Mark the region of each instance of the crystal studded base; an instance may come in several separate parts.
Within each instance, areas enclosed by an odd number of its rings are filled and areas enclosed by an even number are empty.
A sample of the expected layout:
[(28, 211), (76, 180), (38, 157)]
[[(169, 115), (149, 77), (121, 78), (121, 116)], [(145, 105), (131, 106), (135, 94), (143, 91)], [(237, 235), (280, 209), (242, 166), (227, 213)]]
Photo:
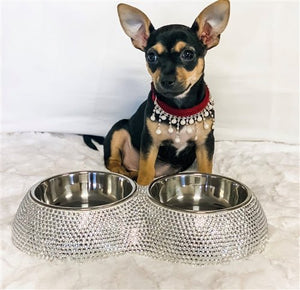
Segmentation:
[(180, 210), (167, 205), (162, 205), (151, 198), (149, 187), (138, 187), (136, 191), (129, 197), (115, 204), (81, 210), (61, 209), (45, 205), (33, 199), (29, 191), (24, 198), (18, 210), (13, 223), (12, 233), (13, 243), (24, 252), (48, 259), (63, 259), (82, 260), (99, 258), (133, 252), (159, 259), (198, 265), (218, 264), (245, 257), (263, 250), (267, 239), (267, 222), (263, 211), (256, 197), (250, 192), (249, 197), (242, 205), (223, 210), (190, 211)]
[(148, 213), (151, 217), (147, 222), (146, 232), (148, 233), (147, 243), (148, 253), (153, 257), (174, 262), (180, 262), (198, 265), (217, 264), (243, 258), (255, 253), (259, 253), (264, 249), (267, 237), (267, 224), (265, 216), (256, 198), (252, 197), (250, 201), (242, 208), (237, 209), (231, 212), (211, 213), (203, 215), (199, 215), (191, 213), (183, 213), (162, 207), (148, 200), (144, 201), (149, 204)]

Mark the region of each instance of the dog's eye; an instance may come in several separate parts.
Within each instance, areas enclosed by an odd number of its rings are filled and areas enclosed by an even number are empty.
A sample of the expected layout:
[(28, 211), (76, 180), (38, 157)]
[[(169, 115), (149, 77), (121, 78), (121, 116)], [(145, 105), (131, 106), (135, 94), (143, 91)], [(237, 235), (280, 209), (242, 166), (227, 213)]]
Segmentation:
[(151, 63), (156, 63), (158, 59), (158, 55), (155, 53), (157, 52), (151, 51), (149, 52), (148, 52), (146, 57), (148, 62)]
[(180, 58), (184, 61), (191, 61), (193, 60), (195, 56), (195, 52), (193, 50), (189, 49), (186, 49), (182, 51), (180, 55)]

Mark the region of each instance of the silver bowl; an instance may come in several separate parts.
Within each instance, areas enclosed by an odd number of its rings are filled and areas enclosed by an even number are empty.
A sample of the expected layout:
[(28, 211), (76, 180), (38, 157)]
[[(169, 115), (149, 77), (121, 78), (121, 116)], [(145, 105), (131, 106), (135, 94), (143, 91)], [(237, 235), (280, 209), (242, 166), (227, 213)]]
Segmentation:
[(133, 181), (121, 175), (104, 172), (85, 171), (69, 173), (52, 177), (42, 181), (33, 186), (28, 192), (21, 203), (13, 222), (12, 237), (13, 243), (24, 252), (37, 255), (48, 259), (59, 258), (83, 259), (120, 254), (126, 250), (131, 240), (131, 232), (136, 233), (135, 227), (139, 222), (139, 218), (134, 209), (138, 204), (136, 197), (136, 186)]
[(156, 179), (148, 189), (149, 202), (147, 226), (152, 232), (145, 238), (148, 242), (149, 252), (152, 256), (168, 260), (196, 264), (215, 264), (245, 257), (249, 255), (263, 250), (267, 237), (267, 223), (265, 215), (257, 199), (248, 187), (232, 179), (221, 176), (196, 173), (185, 173)]

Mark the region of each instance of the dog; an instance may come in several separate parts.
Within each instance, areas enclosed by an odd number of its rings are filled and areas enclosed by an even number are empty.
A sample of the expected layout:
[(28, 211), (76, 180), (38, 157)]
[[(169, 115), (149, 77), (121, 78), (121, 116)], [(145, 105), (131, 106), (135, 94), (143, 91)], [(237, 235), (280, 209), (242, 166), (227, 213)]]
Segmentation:
[[(105, 166), (111, 171), (125, 175), (135, 180), (141, 185), (148, 185), (158, 176), (174, 174), (187, 169), (197, 160), (197, 170), (202, 173), (212, 173), (212, 166), (214, 150), (214, 115), (213, 100), (204, 81), (204, 57), (207, 51), (219, 44), (220, 36), (229, 22), (230, 4), (228, 0), (218, 0), (207, 7), (199, 14), (191, 27), (180, 25), (168, 25), (155, 29), (148, 17), (140, 10), (126, 4), (118, 4), (118, 10), (119, 20), (124, 31), (130, 38), (134, 47), (145, 53), (147, 69), (152, 79), (151, 89), (147, 99), (140, 106), (131, 118), (118, 121), (110, 130), (104, 140), (100, 137), (99, 142), (103, 142)], [(89, 146), (96, 148), (87, 135), (84, 140)]]

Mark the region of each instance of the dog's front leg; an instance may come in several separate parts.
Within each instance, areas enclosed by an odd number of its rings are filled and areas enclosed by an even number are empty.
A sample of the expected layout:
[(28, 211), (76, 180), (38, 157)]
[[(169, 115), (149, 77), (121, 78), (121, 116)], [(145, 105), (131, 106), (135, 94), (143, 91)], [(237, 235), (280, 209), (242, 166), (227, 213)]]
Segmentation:
[(198, 135), (197, 141), (196, 144), (196, 150), (197, 168), (200, 173), (206, 173), (210, 174), (212, 173), (213, 161), (213, 156), (214, 152), (215, 142), (213, 131), (212, 129), (207, 135), (205, 138), (201, 138), (201, 135)]
[(149, 148), (146, 151), (145, 148), (142, 148), (140, 153), (139, 168), (137, 182), (140, 185), (146, 185), (150, 184), (153, 180), (155, 176), (155, 163), (157, 158), (158, 152), (158, 146), (154, 144), (151, 144)]
[(158, 154), (159, 149), (161, 142), (160, 136), (155, 133), (156, 127), (157, 129), (157, 124), (146, 117), (145, 125), (142, 132), (141, 137), (140, 155), (139, 164), (137, 183), (140, 185), (146, 185), (150, 184), (153, 180), (155, 176), (155, 165)]
[(210, 155), (208, 152), (206, 144), (200, 144), (202, 145), (197, 145), (196, 149), (197, 167), (198, 171), (201, 173), (206, 173), (211, 174), (212, 172), (212, 167), (213, 163), (212, 156), (208, 156)]

